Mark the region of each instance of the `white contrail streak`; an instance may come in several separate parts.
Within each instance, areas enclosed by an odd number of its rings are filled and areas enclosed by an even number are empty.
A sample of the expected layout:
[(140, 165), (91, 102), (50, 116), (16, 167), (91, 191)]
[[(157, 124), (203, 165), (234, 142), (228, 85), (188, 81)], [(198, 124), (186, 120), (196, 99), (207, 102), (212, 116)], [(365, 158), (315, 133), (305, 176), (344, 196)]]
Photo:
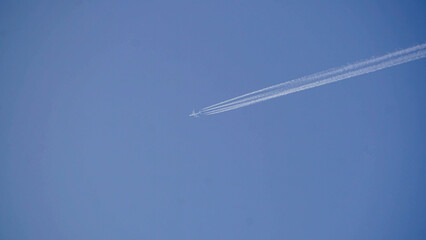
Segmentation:
[(347, 66), (318, 73), (293, 80), (262, 89), (227, 100), (204, 108), (196, 114), (211, 115), (239, 108), (281, 96), (300, 91), (353, 77), (387, 68), (426, 57), (426, 43), (398, 51), (379, 57), (353, 64)]
[(210, 110), (202, 110), (201, 113), (206, 115), (210, 115), (246, 106), (273, 98), (304, 90), (315, 87), (349, 78), (371, 72), (377, 71), (382, 69), (418, 59), (421, 58), (426, 57), (426, 51), (421, 51), (423, 52), (408, 55), (408, 56), (395, 59), (379, 64), (367, 67), (357, 70), (335, 76), (299, 86), (286, 89), (281, 89), (274, 91), (269, 92), (246, 99), (224, 105), (219, 108), (214, 109)]

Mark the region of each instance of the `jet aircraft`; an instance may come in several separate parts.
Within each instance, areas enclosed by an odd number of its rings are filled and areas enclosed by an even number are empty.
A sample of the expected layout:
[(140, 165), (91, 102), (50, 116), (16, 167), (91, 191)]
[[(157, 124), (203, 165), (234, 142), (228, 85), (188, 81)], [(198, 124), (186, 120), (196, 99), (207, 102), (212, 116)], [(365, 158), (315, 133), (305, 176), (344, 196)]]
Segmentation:
[(194, 109), (193, 111), (189, 116), (197, 118), (199, 117), (200, 112), (196, 113)]

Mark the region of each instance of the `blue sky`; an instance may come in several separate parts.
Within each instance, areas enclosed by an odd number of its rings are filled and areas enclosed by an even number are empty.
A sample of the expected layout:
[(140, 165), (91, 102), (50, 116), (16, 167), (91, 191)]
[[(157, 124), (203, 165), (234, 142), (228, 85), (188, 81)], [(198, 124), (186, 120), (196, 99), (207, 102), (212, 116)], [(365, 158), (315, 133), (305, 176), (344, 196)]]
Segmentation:
[(65, 3), (42, 1), (3, 1), (0, 5), (0, 239), (425, 239), (426, 194), (425, 189), (426, 130), (425, 59), (336, 83), (297, 93), (226, 113), (195, 119), (187, 117), (190, 112), (232, 97), (309, 74), (391, 52), (425, 42), (426, 4), (422, 1), (244, 1), (166, 1), (159, 3), (144, 1), (79, 1)]

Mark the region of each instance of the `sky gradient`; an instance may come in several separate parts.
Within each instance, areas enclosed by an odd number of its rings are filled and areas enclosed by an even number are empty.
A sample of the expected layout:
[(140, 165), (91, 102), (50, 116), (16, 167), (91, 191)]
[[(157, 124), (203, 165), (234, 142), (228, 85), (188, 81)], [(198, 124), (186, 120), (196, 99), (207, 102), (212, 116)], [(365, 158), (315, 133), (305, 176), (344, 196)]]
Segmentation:
[(414, 239), (425, 239), (426, 193), (426, 130), (425, 59), (282, 97), (226, 113), (194, 119), (187, 116), (192, 111), (249, 92), (299, 77), (406, 48), (426, 42), (426, 3), (422, 1), (295, 1), (268, 1), (100, 1), (1, 1), (0, 6), (0, 239)]

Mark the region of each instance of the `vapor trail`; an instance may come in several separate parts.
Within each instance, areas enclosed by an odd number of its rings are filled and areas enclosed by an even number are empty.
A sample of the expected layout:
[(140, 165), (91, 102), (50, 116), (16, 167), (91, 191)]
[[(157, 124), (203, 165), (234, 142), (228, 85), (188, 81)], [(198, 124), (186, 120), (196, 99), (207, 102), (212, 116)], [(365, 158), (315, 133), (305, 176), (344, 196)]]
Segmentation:
[(426, 50), (421, 52), (417, 53), (395, 59), (382, 63), (356, 70), (346, 73), (324, 79), (318, 80), (318, 81), (286, 89), (281, 89), (254, 96), (249, 98), (234, 102), (229, 103), (214, 109), (201, 110), (201, 114), (210, 115), (235, 109), (250, 105), (259, 102), (271, 99), (277, 97), (300, 91), (315, 87), (334, 82), (346, 79), (367, 73), (376, 71), (393, 66), (418, 59), (426, 57)]
[(281, 96), (300, 91), (353, 77), (387, 68), (426, 57), (426, 43), (398, 51), (389, 54), (339, 68), (326, 71), (303, 77), (279, 84), (259, 90), (230, 99), (204, 108), (196, 114), (211, 115), (239, 108)]

